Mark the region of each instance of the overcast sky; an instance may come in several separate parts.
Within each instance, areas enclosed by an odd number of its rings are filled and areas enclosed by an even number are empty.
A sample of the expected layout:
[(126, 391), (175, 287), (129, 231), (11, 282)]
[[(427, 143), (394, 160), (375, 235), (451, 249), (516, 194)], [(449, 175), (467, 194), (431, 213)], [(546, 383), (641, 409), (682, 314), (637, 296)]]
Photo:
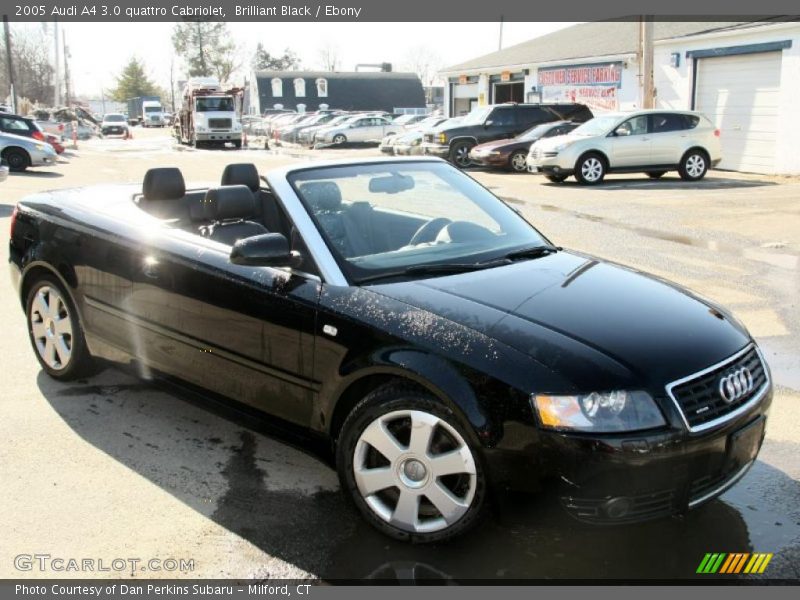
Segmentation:
[[(498, 49), (499, 23), (229, 23), (229, 28), (239, 47), (244, 63), (248, 63), (257, 43), (261, 42), (271, 53), (280, 53), (287, 47), (293, 49), (302, 59), (304, 68), (318, 68), (318, 48), (327, 43), (338, 46), (341, 70), (352, 70), (357, 63), (392, 62), (398, 71), (413, 46), (425, 46), (440, 59), (441, 66), (455, 64)], [(134, 54), (144, 61), (153, 79), (165, 88), (169, 87), (169, 73), (173, 52), (171, 42), (172, 23), (67, 23), (60, 26), (66, 33), (71, 56), (70, 68), (77, 94), (99, 96), (100, 88), (112, 88), (121, 67)], [(573, 23), (504, 23), (503, 47), (509, 46), (562, 28)], [(176, 80), (183, 78), (184, 73), (176, 73)]]

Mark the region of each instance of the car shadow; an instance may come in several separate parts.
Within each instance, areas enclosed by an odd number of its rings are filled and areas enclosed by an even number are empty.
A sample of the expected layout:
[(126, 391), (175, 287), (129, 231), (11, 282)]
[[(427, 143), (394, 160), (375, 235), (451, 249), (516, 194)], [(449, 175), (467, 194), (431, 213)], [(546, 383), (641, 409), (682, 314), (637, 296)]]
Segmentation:
[(15, 177), (39, 178), (43, 179), (50, 178), (59, 178), (64, 177), (64, 173), (49, 171), (33, 170), (27, 169), (22, 172), (17, 172), (9, 175)]
[[(746, 495), (748, 478), (753, 478), (762, 494), (766, 482), (800, 496), (798, 482), (760, 461), (740, 485), (745, 497), (715, 501), (683, 517), (625, 526), (592, 526), (579, 523), (565, 514), (552, 494), (533, 496), (499, 493), (490, 516), (467, 534), (448, 543), (420, 546), (389, 540), (366, 523), (340, 491), (324, 445), (275, 428), (269, 421), (251, 417), (230, 403), (204, 397), (169, 383), (141, 381), (111, 368), (87, 380), (62, 384), (40, 372), (36, 383), (53, 410), (82, 439), (195, 510), (274, 557), (333, 582), (372, 579), (412, 583), (430, 581), (515, 581), (557, 578), (665, 579), (692, 578), (706, 552), (751, 552), (757, 536), (745, 507), (754, 501)], [(764, 512), (767, 521), (775, 519), (770, 512)]]
[(695, 182), (683, 181), (680, 177), (667, 175), (657, 179), (652, 179), (648, 177), (614, 177), (606, 179), (601, 183), (593, 186), (583, 186), (572, 178), (560, 183), (551, 182), (543, 178), (540, 183), (544, 185), (556, 187), (562, 186), (577, 187), (599, 191), (617, 191), (623, 189), (681, 190), (738, 189), (779, 185), (774, 181), (759, 179), (742, 179), (727, 177), (710, 176)]

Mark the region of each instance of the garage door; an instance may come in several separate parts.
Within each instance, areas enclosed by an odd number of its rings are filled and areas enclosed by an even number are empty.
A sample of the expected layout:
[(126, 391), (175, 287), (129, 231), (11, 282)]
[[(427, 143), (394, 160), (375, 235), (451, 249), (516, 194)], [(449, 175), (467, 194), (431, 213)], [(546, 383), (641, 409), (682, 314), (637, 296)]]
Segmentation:
[(780, 84), (781, 52), (762, 53), (698, 59), (695, 108), (712, 120), (721, 132), (722, 159), (719, 168), (760, 173), (775, 172), (776, 135), (778, 124), (778, 104)]

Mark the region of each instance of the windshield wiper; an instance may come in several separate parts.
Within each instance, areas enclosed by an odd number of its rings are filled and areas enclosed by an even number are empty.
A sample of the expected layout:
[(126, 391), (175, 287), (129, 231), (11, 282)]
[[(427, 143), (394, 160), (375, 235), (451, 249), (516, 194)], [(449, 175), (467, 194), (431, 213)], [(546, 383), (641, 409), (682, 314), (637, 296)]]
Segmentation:
[(384, 279), (417, 275), (436, 274), (453, 274), (481, 270), (511, 264), (511, 259), (504, 257), (502, 258), (480, 263), (445, 263), (416, 265), (397, 271), (370, 275), (355, 279), (356, 283), (362, 283)]
[(505, 254), (502, 258), (511, 261), (521, 259), (533, 259), (549, 255), (555, 253), (561, 249), (560, 247), (545, 245), (539, 245), (516, 250)]

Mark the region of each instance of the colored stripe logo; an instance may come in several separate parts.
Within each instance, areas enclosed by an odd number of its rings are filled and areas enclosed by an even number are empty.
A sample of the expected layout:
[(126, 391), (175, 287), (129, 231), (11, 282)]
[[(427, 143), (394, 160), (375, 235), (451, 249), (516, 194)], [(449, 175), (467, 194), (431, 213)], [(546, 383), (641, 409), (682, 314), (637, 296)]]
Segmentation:
[(706, 553), (695, 573), (702, 574), (759, 574), (764, 573), (774, 553)]

